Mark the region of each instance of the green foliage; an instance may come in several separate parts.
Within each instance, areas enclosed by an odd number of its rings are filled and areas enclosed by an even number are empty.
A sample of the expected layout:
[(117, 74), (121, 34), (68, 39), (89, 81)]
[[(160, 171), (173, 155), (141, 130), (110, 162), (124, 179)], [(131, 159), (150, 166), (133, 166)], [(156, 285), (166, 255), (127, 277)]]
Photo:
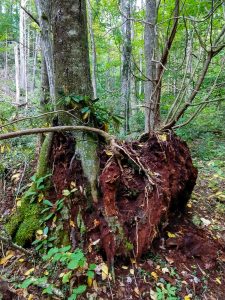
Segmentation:
[(78, 295), (79, 295), (85, 292), (87, 287), (85, 286), (87, 285), (81, 285), (77, 288), (73, 289), (72, 294), (68, 299), (69, 300), (76, 300)]
[(57, 238), (53, 236), (49, 237), (48, 235), (49, 231), (49, 227), (45, 227), (43, 231), (43, 233), (40, 238), (35, 240), (32, 244), (34, 246), (35, 246), (36, 251), (43, 250), (44, 252), (48, 250), (48, 249), (53, 247), (53, 243)]
[(176, 295), (176, 289), (177, 291), (176, 287), (172, 286), (168, 283), (167, 285), (166, 283), (166, 287), (159, 288), (159, 287), (156, 288), (157, 294), (157, 300), (179, 300), (179, 299)]
[(38, 178), (38, 176), (36, 174), (31, 177), (32, 183), (32, 189), (28, 190), (25, 194), (24, 196), (27, 200), (28, 198), (31, 204), (32, 203), (37, 200), (38, 195), (44, 191), (46, 189), (45, 180), (51, 176), (51, 174), (48, 174), (44, 176)]
[(41, 214), (48, 213), (44, 218), (41, 218), (41, 221), (42, 223), (47, 221), (53, 217), (54, 217), (56, 213), (60, 211), (63, 207), (64, 198), (57, 200), (54, 204), (48, 200), (47, 199), (43, 200), (43, 204), (47, 206), (47, 207), (42, 210), (41, 213)]
[[(42, 257), (43, 261), (48, 263), (48, 268), (52, 269), (54, 267), (61, 268), (65, 269), (62, 277), (62, 283), (64, 287), (65, 285), (65, 290), (69, 290), (70, 280), (75, 270), (81, 270), (78, 272), (85, 272), (87, 279), (89, 278), (94, 279), (95, 275), (95, 271), (96, 265), (94, 264), (88, 264), (84, 254), (82, 250), (78, 248), (73, 252), (69, 252), (71, 246), (64, 246), (66, 247), (59, 248), (55, 247), (50, 249), (47, 254)], [(19, 287), (25, 289), (32, 285), (37, 286), (43, 286), (43, 284), (48, 287), (43, 289), (43, 294), (47, 293), (52, 296), (55, 286), (56, 285), (48, 283), (48, 277), (46, 276), (39, 278), (30, 277), (23, 281), (23, 282)], [(73, 289), (71, 294), (68, 299), (77, 299), (77, 296), (82, 294), (86, 291), (87, 285), (82, 284), (77, 287)]]

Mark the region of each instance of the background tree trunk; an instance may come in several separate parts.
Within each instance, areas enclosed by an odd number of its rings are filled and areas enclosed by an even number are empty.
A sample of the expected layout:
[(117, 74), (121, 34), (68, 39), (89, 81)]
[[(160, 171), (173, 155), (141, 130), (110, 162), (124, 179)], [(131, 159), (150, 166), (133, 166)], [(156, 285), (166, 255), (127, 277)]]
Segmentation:
[(93, 23), (92, 10), (90, 0), (87, 0), (87, 4), (88, 20), (89, 29), (90, 37), (91, 56), (92, 77), (93, 93), (94, 99), (97, 99), (97, 65), (96, 50), (94, 33), (93, 28)]
[(145, 112), (145, 132), (148, 132), (154, 129), (156, 124), (156, 118), (155, 111), (154, 107), (156, 102), (156, 93), (155, 89), (156, 85), (155, 86), (156, 78), (156, 62), (154, 61), (155, 57), (156, 47), (156, 21), (157, 15), (156, 4), (156, 0), (146, 0), (146, 19), (145, 30), (144, 40), (145, 46), (145, 52), (146, 74), (147, 80), (145, 84), (145, 107), (146, 105)]
[(131, 65), (131, 19), (130, 21), (131, 13), (131, 0), (122, 0), (121, 2), (122, 20), (122, 36), (123, 40), (122, 57), (122, 63), (121, 86), (121, 99), (122, 115), (124, 118), (124, 131), (126, 135), (130, 130), (129, 126), (130, 104), (130, 85), (131, 71), (130, 73)]

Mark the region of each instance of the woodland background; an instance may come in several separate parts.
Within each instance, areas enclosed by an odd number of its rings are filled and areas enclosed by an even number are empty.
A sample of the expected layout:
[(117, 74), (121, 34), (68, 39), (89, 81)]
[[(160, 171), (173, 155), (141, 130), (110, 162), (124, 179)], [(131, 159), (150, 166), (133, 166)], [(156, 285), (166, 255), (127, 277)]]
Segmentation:
[[(225, 2), (209, 0), (196, 1), (192, 0), (180, 1), (180, 13), (176, 16), (177, 1), (162, 1), (123, 0), (119, 1), (87, 0), (87, 8), (89, 51), (96, 117), (103, 129), (115, 135), (121, 140), (134, 141), (144, 132), (173, 123), (172, 127), (181, 138), (187, 141), (193, 156), (194, 163), (199, 169), (199, 179), (188, 209), (189, 218), (195, 226), (206, 231), (206, 235), (224, 242), (225, 188), (224, 190), (225, 122)], [(35, 2), (30, 0), (15, 1), (0, 0), (0, 126), (1, 134), (30, 128), (51, 126), (51, 118), (45, 115), (54, 109), (49, 101), (50, 95), (49, 86), (45, 84), (46, 69), (41, 52), (41, 37)], [(196, 267), (192, 269), (193, 261), (186, 263), (189, 270), (180, 268), (179, 261), (171, 264), (171, 260), (167, 260), (156, 246), (157, 251), (150, 254), (140, 267), (133, 261), (131, 267), (124, 263), (124, 268), (117, 271), (119, 275), (117, 279), (118, 290), (109, 279), (105, 282), (109, 272), (106, 265), (101, 265), (107, 275), (101, 277), (103, 283), (96, 287), (91, 274), (87, 285), (91, 290), (86, 299), (115, 299), (123, 297), (125, 287), (131, 298), (144, 298), (146, 278), (150, 281), (151, 293), (145, 296), (154, 299), (224, 299), (225, 292), (222, 287), (224, 267), (220, 266), (213, 279), (209, 270)], [(26, 190), (33, 172), (40, 144), (40, 136), (22, 136), (14, 139), (0, 142), (0, 168), (2, 205), (1, 209), (2, 219), (9, 214), (13, 206), (20, 206), (20, 195)], [(57, 289), (63, 288), (52, 279), (50, 285), (36, 281), (33, 288), (31, 281), (21, 288), (20, 284), (33, 273), (33, 261), (25, 264), (21, 260), (22, 266), (14, 281), (14, 289), (27, 299), (45, 299), (41, 292), (47, 288), (47, 294), (53, 294), (59, 297)], [(17, 252), (2, 253), (1, 272), (4, 280), (13, 275), (7, 269), (7, 264), (17, 263), (21, 258)], [(92, 110), (88, 105), (82, 113), (83, 123), (87, 122)], [(69, 289), (70, 275), (65, 271), (64, 284), (67, 293)], [(80, 279), (77, 286), (81, 287), (73, 299), (85, 290)], [(41, 244), (40, 249), (47, 251), (50, 247)], [(48, 273), (52, 270), (41, 266), (42, 271)], [(180, 226), (170, 229), (174, 232), (179, 232)], [(173, 233), (168, 232), (169, 238), (174, 238)], [(4, 200), (13, 199), (10, 204)], [(221, 266), (225, 261), (222, 256)], [(189, 283), (182, 285), (182, 280)], [(35, 277), (42, 276), (37, 272)], [(159, 114), (162, 121), (158, 122)], [(32, 289), (27, 291), (30, 284)], [(93, 272), (90, 267), (88, 271)]]

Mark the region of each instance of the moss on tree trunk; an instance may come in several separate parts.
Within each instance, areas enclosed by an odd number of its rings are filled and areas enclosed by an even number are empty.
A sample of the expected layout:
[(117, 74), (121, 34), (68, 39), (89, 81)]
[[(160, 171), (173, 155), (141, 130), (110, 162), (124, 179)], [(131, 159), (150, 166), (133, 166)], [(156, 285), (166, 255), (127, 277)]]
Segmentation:
[[(31, 242), (34, 236), (35, 232), (40, 226), (40, 218), (41, 206), (38, 202), (30, 203), (30, 197), (25, 196), (32, 192), (36, 192), (36, 187), (34, 183), (29, 189), (23, 196), (21, 200), (21, 205), (16, 208), (15, 212), (11, 215), (10, 219), (5, 226), (8, 233), (13, 237), (15, 242), (19, 245), (23, 246), (27, 243)], [(45, 139), (41, 149), (38, 164), (36, 175), (37, 179), (38, 178), (42, 177), (49, 173), (49, 154), (51, 149), (53, 136), (51, 132)]]

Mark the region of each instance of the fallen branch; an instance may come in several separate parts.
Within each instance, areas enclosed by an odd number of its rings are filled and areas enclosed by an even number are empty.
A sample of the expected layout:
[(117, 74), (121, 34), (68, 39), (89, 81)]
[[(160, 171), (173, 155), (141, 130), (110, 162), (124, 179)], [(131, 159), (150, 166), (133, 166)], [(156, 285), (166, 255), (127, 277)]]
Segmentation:
[[(46, 288), (44, 289), (51, 287), (49, 286), (53, 286), (52, 285), (48, 283), (40, 282), (39, 283), (38, 278), (32, 277), (28, 279), (30, 280), (29, 281), (35, 285), (41, 288)], [(62, 291), (57, 288), (53, 287), (52, 288), (52, 292), (58, 297), (65, 299), (65, 296), (62, 292)]]
[(1, 241), (6, 244), (15, 249), (18, 250), (23, 253), (27, 255), (31, 255), (32, 254), (31, 252), (16, 244), (11, 241), (13, 240), (0, 236), (0, 241)]
[(56, 127), (36, 128), (29, 129), (25, 130), (12, 132), (3, 134), (0, 134), (0, 140), (4, 140), (22, 136), (27, 135), (31, 135), (41, 133), (57, 132), (72, 131), (84, 131), (88, 132), (95, 133), (101, 136), (107, 141), (109, 142), (110, 141), (113, 139), (113, 136), (112, 136), (106, 132), (100, 129), (95, 128), (86, 126), (58, 126)]

